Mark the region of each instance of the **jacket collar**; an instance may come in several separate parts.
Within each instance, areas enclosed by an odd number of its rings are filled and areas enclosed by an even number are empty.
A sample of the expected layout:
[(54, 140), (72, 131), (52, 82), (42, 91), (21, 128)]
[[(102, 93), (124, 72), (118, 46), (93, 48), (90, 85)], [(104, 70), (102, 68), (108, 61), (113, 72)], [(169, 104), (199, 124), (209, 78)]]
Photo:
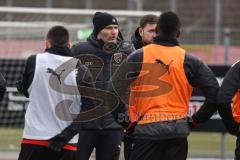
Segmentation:
[(139, 27), (138, 27), (133, 35), (132, 34), (131, 40), (135, 47), (135, 49), (138, 49), (143, 47), (144, 46), (142, 40), (142, 38), (139, 33)]
[(179, 46), (179, 44), (176, 38), (171, 37), (167, 36), (158, 36), (154, 39), (154, 43), (157, 44), (167, 46)]
[(73, 55), (71, 51), (68, 47), (57, 46), (53, 46), (50, 48), (45, 49), (45, 52), (49, 52), (47, 53), (63, 56), (71, 56), (72, 58)]

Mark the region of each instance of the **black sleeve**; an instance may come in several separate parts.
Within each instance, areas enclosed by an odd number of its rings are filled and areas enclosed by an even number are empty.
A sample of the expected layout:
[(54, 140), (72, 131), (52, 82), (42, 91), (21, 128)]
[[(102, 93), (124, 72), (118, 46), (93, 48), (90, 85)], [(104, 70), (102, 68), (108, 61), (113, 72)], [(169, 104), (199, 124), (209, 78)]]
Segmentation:
[(7, 84), (5, 79), (1, 73), (0, 74), (0, 102), (2, 100), (6, 91), (6, 86)]
[[(120, 103), (116, 109), (112, 113), (113, 116), (116, 121), (125, 128), (129, 126), (130, 121), (125, 121), (127, 119), (129, 120), (129, 118), (125, 118), (122, 117), (123, 115), (128, 116), (128, 112), (127, 107), (130, 91), (130, 85), (132, 81), (136, 79), (140, 72), (141, 71), (142, 63), (143, 56), (142, 49), (139, 49), (128, 56), (126, 60), (125, 60), (114, 74), (112, 78), (112, 82), (111, 86), (112, 88), (110, 90), (115, 92), (116, 96), (120, 97), (119, 98)], [(124, 120), (123, 122), (122, 119), (124, 119)]]
[[(87, 67), (82, 64), (80, 60), (77, 65), (77, 73), (76, 78), (78, 86), (79, 87), (81, 87), (81, 89), (79, 89), (79, 92), (81, 96), (81, 112), (84, 111), (89, 110), (95, 107), (96, 106), (96, 102), (95, 101), (88, 98), (85, 96), (90, 95), (94, 98), (95, 91), (94, 93), (89, 91), (88, 88), (95, 88), (95, 87), (92, 75), (91, 74)], [(74, 136), (78, 133), (81, 127), (81, 122), (79, 122), (76, 120), (74, 120), (71, 124), (62, 131), (58, 136), (60, 135), (64, 137), (66, 139), (66, 143), (67, 142)], [(76, 119), (78, 118), (77, 116)]]
[(33, 55), (31, 56), (27, 59), (24, 72), (22, 76), (21, 82), (19, 83), (17, 89), (18, 87), (19, 92), (23, 93), (26, 97), (29, 97), (28, 89), (30, 86), (33, 80), (35, 70), (36, 60), (36, 55)]
[[(86, 96), (91, 95), (92, 98), (96, 97), (93, 95), (97, 93), (88, 93), (90, 92), (88, 88), (95, 88), (95, 86), (92, 75), (87, 67), (81, 64), (79, 64), (77, 75), (77, 82), (78, 86), (86, 86), (80, 89), (79, 88), (79, 92), (81, 96), (81, 101), (82, 105), (81, 107), (82, 111), (90, 110), (91, 109), (96, 106), (96, 102), (92, 99), (86, 97)], [(80, 60), (79, 63), (81, 63)]]
[(92, 49), (88, 48), (92, 46), (87, 43), (89, 42), (79, 42), (75, 44), (71, 47), (71, 50), (73, 57), (77, 57), (76, 58), (81, 54), (85, 54), (89, 52), (85, 52), (90, 50)]
[(195, 122), (197, 123), (201, 123), (206, 121), (210, 119), (212, 115), (216, 112), (217, 108), (216, 103), (216, 97), (218, 92), (219, 86), (219, 85), (214, 75), (214, 74), (208, 66), (197, 58), (189, 54), (186, 54), (184, 62), (184, 68), (186, 75), (187, 78), (190, 84), (195, 88), (200, 89), (203, 93), (205, 97), (205, 100), (199, 111), (195, 113), (192, 117)]
[(231, 105), (232, 99), (240, 87), (240, 62), (239, 62), (232, 66), (232, 67), (227, 73), (222, 84), (217, 97), (218, 109), (220, 115), (226, 127), (231, 134), (235, 134), (238, 132), (239, 126), (234, 120), (232, 113)]

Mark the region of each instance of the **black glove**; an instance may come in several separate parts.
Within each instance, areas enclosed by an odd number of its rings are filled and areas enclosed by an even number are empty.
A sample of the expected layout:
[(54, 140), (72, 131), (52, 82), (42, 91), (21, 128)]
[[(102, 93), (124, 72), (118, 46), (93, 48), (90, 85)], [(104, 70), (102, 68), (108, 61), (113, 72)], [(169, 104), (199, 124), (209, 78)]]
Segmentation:
[(27, 90), (24, 89), (24, 86), (22, 80), (18, 80), (16, 83), (16, 87), (19, 93), (24, 95), (25, 97), (29, 98), (29, 94)]
[(191, 117), (188, 117), (187, 120), (188, 124), (190, 129), (192, 130), (197, 124)]
[[(129, 119), (128, 114), (122, 113), (120, 113), (116, 114), (118, 113), (114, 111), (111, 113), (115, 116), (113, 117), (116, 118), (116, 122), (120, 125), (125, 129), (128, 128), (128, 127), (130, 123), (130, 119), (129, 121), (130, 117)], [(117, 115), (117, 116), (114, 115), (118, 114)]]
[(65, 135), (59, 134), (50, 139), (48, 146), (48, 148), (54, 151), (59, 152), (63, 149), (64, 145), (68, 143), (69, 139), (64, 136)]
[(63, 149), (64, 145), (65, 145), (78, 133), (76, 129), (74, 129), (75, 125), (77, 125), (77, 124), (73, 122), (71, 125), (66, 128), (59, 134), (53, 137), (49, 140), (48, 148), (54, 151), (60, 152)]

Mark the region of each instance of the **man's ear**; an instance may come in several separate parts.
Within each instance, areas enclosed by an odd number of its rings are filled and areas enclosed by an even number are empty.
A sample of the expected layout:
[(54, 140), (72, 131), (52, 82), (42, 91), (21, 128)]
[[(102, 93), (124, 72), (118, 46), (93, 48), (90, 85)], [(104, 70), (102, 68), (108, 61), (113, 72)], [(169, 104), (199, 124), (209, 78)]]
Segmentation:
[(49, 40), (47, 40), (46, 39), (45, 44), (46, 49), (51, 48), (52, 45), (51, 44)]
[(70, 42), (68, 42), (67, 45), (68, 48), (71, 48), (72, 47), (72, 43)]
[(139, 34), (142, 38), (143, 34), (143, 28), (141, 27), (139, 27)]

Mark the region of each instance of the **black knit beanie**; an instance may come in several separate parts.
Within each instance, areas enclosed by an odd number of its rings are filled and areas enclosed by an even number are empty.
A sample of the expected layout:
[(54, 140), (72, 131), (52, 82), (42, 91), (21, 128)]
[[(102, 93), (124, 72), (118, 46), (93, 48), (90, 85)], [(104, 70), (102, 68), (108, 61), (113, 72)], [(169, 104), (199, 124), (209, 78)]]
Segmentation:
[(110, 25), (118, 25), (117, 19), (112, 15), (105, 12), (104, 13), (102, 12), (96, 12), (93, 17), (93, 24), (94, 28), (93, 32), (96, 37), (98, 33), (107, 26)]

